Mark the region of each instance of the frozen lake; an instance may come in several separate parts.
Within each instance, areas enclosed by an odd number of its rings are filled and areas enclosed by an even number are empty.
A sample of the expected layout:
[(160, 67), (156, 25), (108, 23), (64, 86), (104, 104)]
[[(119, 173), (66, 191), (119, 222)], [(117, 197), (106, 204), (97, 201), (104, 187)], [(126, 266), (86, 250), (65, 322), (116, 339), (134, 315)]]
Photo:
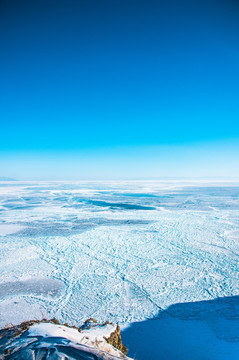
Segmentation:
[[(155, 318), (164, 325), (166, 313), (171, 317), (167, 322), (176, 332), (181, 329), (179, 325), (172, 324), (172, 318), (189, 323), (188, 329), (194, 329), (194, 321), (201, 326), (206, 317), (208, 328), (212, 327), (215, 339), (228, 346), (228, 359), (233, 358), (234, 351), (239, 350), (239, 333), (238, 329), (239, 315), (238, 303), (239, 287), (239, 183), (161, 181), (129, 182), (80, 182), (76, 183), (50, 182), (32, 183), (0, 182), (0, 326), (43, 317), (56, 317), (60, 321), (78, 325), (88, 318), (93, 317), (102, 322), (107, 320), (124, 324), (137, 322), (130, 334), (130, 329), (125, 330), (125, 340), (132, 349), (135, 345), (131, 337), (137, 338), (142, 331), (141, 324), (145, 323), (146, 329), (151, 328), (145, 320)], [(211, 326), (208, 318), (214, 319)], [(210, 315), (203, 318), (202, 313)], [(221, 323), (215, 327), (215, 321)], [(219, 346), (218, 353), (222, 351)]]

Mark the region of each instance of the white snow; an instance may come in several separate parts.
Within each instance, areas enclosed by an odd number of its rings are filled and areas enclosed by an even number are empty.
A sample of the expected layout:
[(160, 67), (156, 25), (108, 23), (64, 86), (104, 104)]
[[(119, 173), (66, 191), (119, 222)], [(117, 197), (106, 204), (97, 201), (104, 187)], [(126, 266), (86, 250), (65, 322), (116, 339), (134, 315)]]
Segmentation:
[(84, 343), (88, 341), (105, 341), (104, 337), (110, 337), (111, 333), (116, 330), (116, 325), (108, 324), (104, 326), (96, 326), (89, 330), (87, 329), (80, 332), (76, 329), (72, 328), (62, 325), (58, 325), (50, 323), (46, 323), (42, 322), (42, 323), (35, 324), (31, 326), (29, 332), (31, 336), (57, 337), (64, 337), (75, 342)]
[(39, 323), (34, 325), (30, 327), (29, 332), (30, 336), (56, 337), (61, 337), (67, 339), (76, 343), (81, 344), (104, 351), (110, 354), (122, 358), (122, 353), (111, 345), (107, 343), (106, 338), (110, 337), (111, 333), (116, 330), (116, 325), (110, 325), (110, 324), (103, 326), (96, 326), (91, 329), (87, 330), (83, 330), (80, 332), (76, 329), (70, 328), (63, 325), (57, 325), (49, 323)]
[[(8, 289), (0, 301), (0, 325), (4, 326), (8, 322), (18, 323), (17, 311), (11, 313), (12, 303), (23, 304), (23, 314), (26, 314), (24, 303), (29, 305), (31, 316), (37, 318), (40, 312), (70, 324), (81, 325), (87, 318), (94, 317), (100, 322), (109, 321), (122, 324), (137, 323), (160, 315), (162, 310), (167, 310), (175, 304), (195, 303), (214, 300), (220, 297), (225, 299), (239, 295), (238, 261), (239, 255), (239, 183), (166, 181), (160, 182), (155, 181), (139, 182), (122, 182), (34, 183), (22, 184), (14, 182), (14, 186), (0, 186), (0, 200), (1, 216), (0, 237), (0, 288)], [(50, 279), (64, 285), (60, 291), (43, 291), (39, 293), (36, 289), (40, 286), (39, 279)], [(239, 339), (237, 327), (238, 321), (236, 316), (231, 326), (234, 338)], [(35, 279), (36, 287), (25, 285), (29, 279)], [(236, 306), (228, 301), (227, 307), (232, 310)], [(190, 324), (188, 320), (180, 319), (179, 323)], [(19, 281), (25, 284), (19, 293)], [(200, 326), (204, 320), (192, 320)], [(137, 206), (144, 207), (148, 210), (137, 210)], [(222, 335), (217, 335), (215, 341), (220, 341)], [(232, 347), (239, 343), (234, 340)], [(208, 346), (214, 346), (213, 340)], [(147, 207), (155, 208), (150, 211)]]
[(0, 223), (0, 236), (3, 236), (11, 234), (16, 233), (24, 229), (24, 227), (16, 224), (10, 224)]
[(22, 298), (9, 298), (0, 302), (0, 323), (5, 326), (10, 326), (19, 324), (25, 321), (42, 319), (44, 318), (48, 318), (49, 316), (48, 312), (41, 305), (37, 303), (30, 303), (26, 301)]

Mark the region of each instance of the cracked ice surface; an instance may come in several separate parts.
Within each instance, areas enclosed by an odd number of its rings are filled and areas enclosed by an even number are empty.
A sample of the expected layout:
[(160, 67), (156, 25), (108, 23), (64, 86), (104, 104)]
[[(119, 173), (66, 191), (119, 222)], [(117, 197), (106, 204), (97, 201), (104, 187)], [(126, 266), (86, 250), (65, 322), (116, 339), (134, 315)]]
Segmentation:
[(87, 318), (93, 317), (102, 322), (109, 321), (124, 323), (139, 321), (157, 316), (159, 311), (177, 303), (192, 302), (231, 296), (239, 294), (238, 270), (239, 242), (239, 183), (180, 182), (172, 181), (151, 182), (129, 182), (27, 183), (0, 183), (0, 326), (41, 316), (55, 317), (64, 322), (79, 324)]

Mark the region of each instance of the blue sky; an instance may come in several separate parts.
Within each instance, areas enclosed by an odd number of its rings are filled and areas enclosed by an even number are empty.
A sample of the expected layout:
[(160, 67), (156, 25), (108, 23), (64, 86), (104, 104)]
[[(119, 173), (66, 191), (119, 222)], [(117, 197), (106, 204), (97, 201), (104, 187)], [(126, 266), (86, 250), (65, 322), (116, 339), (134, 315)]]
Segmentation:
[(236, 1), (229, 0), (205, 1), (135, 1), (131, 0), (99, 1), (56, 0), (16, 1), (8, 0), (0, 3), (1, 76), (0, 91), (0, 176), (12, 176), (21, 179), (43, 179), (132, 178), (166, 176), (239, 176), (239, 6)]

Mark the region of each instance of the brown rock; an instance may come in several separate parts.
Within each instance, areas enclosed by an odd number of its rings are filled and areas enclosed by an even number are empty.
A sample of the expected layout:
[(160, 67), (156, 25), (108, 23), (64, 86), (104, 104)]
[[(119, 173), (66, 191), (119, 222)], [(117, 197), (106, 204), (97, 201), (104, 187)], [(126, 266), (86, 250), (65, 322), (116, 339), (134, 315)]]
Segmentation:
[(127, 355), (128, 350), (125, 345), (123, 345), (121, 337), (121, 334), (119, 325), (117, 324), (116, 330), (115, 331), (111, 333), (110, 337), (108, 338), (105, 337), (105, 340), (110, 344), (119, 350), (124, 354)]

